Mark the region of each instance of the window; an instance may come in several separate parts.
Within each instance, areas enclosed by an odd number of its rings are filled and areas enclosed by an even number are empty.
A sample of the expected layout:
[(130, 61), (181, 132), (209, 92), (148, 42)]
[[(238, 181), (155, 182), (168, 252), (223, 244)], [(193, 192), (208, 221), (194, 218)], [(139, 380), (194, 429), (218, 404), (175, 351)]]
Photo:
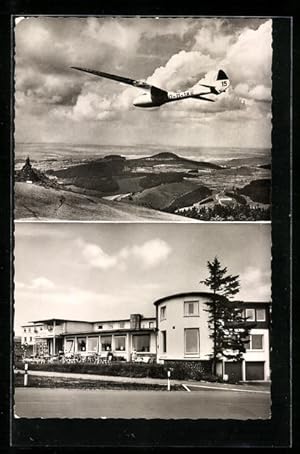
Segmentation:
[(26, 328), (24, 328), (24, 333), (26, 333)]
[(30, 337), (29, 340), (29, 342), (32, 342), (32, 337)]
[(83, 352), (86, 351), (86, 338), (77, 338), (77, 349), (79, 352)]
[(103, 325), (98, 325), (98, 329), (103, 329)]
[(256, 320), (259, 321), (266, 321), (266, 313), (265, 309), (256, 309)]
[(122, 351), (126, 350), (126, 346), (125, 345), (126, 341), (126, 337), (124, 336), (115, 336), (115, 350), (118, 351)]
[(165, 353), (167, 352), (167, 332), (165, 331), (161, 331), (162, 347), (162, 352)]
[(262, 350), (263, 348), (263, 335), (252, 335), (251, 337), (252, 343), (251, 348), (252, 346), (252, 350)]
[(43, 330), (43, 326), (41, 326), (40, 329), (41, 332)]
[(125, 328), (125, 322), (120, 322), (120, 324), (119, 324), (121, 329), (124, 328)]
[(27, 341), (27, 338), (25, 336), (24, 338), (24, 343), (28, 342)]
[(245, 310), (246, 321), (255, 321), (255, 310), (250, 308)]
[(187, 328), (189, 329), (185, 329), (185, 354), (190, 355), (199, 355), (199, 329), (197, 328)]
[(72, 339), (67, 339), (66, 341), (66, 345), (65, 349), (66, 353), (69, 353), (74, 351), (74, 340)]
[(149, 322), (149, 327), (150, 329), (154, 328), (154, 322)]
[(184, 302), (184, 316), (199, 316), (199, 302), (197, 301), (186, 301), (188, 302)]
[(150, 335), (133, 335), (133, 347), (135, 351), (140, 352), (149, 352), (150, 350)]
[(160, 309), (160, 319), (162, 320), (166, 319), (166, 306), (162, 306)]
[(263, 335), (257, 334), (251, 334), (249, 340), (245, 345), (246, 350), (263, 350)]
[(97, 353), (98, 349), (98, 337), (88, 337), (88, 350), (89, 352), (93, 352)]
[(111, 350), (112, 346), (112, 336), (101, 336), (101, 350), (103, 351), (107, 351)]
[(28, 332), (31, 333), (31, 328), (28, 328)]

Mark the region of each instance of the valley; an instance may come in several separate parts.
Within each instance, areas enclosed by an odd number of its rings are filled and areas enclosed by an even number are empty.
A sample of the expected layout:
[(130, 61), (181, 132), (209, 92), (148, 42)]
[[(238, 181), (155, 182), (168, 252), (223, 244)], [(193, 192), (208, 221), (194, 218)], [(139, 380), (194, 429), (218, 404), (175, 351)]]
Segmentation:
[[(111, 154), (95, 159), (89, 157), (81, 159), (46, 159), (39, 161), (32, 161), (30, 165), (40, 176), (40, 182), (34, 181), (35, 187), (38, 183), (45, 188), (68, 193), (69, 208), (73, 205), (73, 210), (68, 210), (63, 216), (80, 219), (91, 216), (100, 220), (114, 219), (119, 214), (113, 214), (113, 209), (120, 210), (120, 219), (126, 218), (134, 220), (135, 216), (161, 218), (168, 214), (180, 220), (184, 217), (206, 220), (209, 212), (212, 219), (216, 209), (218, 220), (226, 220), (226, 216), (233, 220), (239, 220), (239, 211), (243, 212), (242, 219), (249, 217), (254, 213), (255, 219), (260, 217), (264, 220), (268, 219), (270, 207), (270, 179), (271, 175), (270, 164), (267, 160), (246, 157), (219, 162), (200, 161), (182, 157), (170, 152), (161, 152), (153, 155), (136, 158), (127, 158), (118, 154)], [(30, 198), (26, 195), (33, 190), (26, 190), (26, 184), (16, 199), (16, 217), (25, 215), (19, 209), (22, 198), (27, 198), (26, 204), (30, 207)], [(16, 182), (26, 182), (24, 172), (20, 158), (16, 163)], [(97, 201), (96, 206), (89, 206), (87, 214), (82, 208), (83, 198), (86, 206)], [(139, 210), (151, 210), (156, 216), (143, 213)], [(49, 207), (50, 218), (54, 215)], [(107, 206), (112, 208), (110, 215)]]

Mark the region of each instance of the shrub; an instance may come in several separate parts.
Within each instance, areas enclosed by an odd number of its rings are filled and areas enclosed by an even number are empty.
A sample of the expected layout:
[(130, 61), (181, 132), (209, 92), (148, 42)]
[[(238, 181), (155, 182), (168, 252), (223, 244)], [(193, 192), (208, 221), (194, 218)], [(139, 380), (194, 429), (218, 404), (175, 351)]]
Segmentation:
[(203, 377), (209, 377), (211, 369), (211, 361), (166, 361), (165, 366), (172, 369), (171, 376), (175, 379), (183, 380), (188, 379), (195, 380), (197, 381), (207, 379)]
[[(65, 364), (58, 363), (54, 364), (29, 364), (29, 370), (36, 370), (75, 373), (90, 374), (95, 374), (109, 376), (138, 377), (144, 377), (166, 379), (168, 370), (171, 369), (171, 379), (184, 380), (194, 380), (219, 381), (219, 378), (212, 376), (210, 372), (211, 368), (211, 361), (166, 361), (165, 364), (149, 364), (126, 362), (113, 362), (109, 364), (89, 364), (85, 363)], [(17, 369), (24, 369), (24, 364), (19, 362), (14, 364)]]

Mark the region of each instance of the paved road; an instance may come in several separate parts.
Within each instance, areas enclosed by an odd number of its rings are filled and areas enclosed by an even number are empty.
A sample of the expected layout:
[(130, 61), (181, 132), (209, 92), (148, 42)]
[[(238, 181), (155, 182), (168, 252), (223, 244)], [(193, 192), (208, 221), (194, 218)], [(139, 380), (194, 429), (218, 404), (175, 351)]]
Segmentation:
[(270, 415), (270, 395), (266, 393), (248, 393), (218, 390), (197, 390), (197, 392), (177, 391), (172, 392), (162, 391), (135, 391), (113, 390), (93, 390), (34, 388), (15, 388), (15, 414), (19, 417), (38, 418), (36, 417), (51, 418), (123, 418), (128, 419), (132, 418), (189, 419), (215, 418), (228, 419), (268, 419)]
[[(113, 376), (79, 373), (73, 373), (46, 371), (30, 370), (30, 365), (28, 373), (30, 383), (30, 375), (42, 377), (65, 378), (84, 380), (88, 380), (123, 383), (129, 383), (150, 384), (148, 385), (158, 384), (163, 386), (167, 386), (167, 379), (158, 379), (146, 377), (133, 377)], [(244, 383), (240, 384), (218, 383), (200, 381), (186, 380), (183, 382), (188, 385), (195, 385), (203, 387), (207, 389), (212, 388), (234, 389), (245, 390), (261, 391), (270, 392), (270, 383), (265, 382), (257, 383)], [(183, 381), (181, 380), (175, 380), (171, 378), (171, 384), (182, 385)], [(23, 370), (15, 370), (15, 373), (25, 374)]]

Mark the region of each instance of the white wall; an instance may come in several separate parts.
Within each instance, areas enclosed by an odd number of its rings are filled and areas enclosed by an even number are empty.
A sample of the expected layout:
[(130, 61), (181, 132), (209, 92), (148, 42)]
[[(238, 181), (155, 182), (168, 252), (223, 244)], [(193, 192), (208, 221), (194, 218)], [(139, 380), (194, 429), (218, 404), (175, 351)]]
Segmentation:
[(156, 320), (154, 317), (153, 319), (143, 320), (141, 322), (141, 327), (142, 329), (146, 328), (147, 329), (152, 328), (156, 328)]
[[(67, 321), (65, 323), (65, 333), (69, 333), (78, 332), (78, 333), (82, 332), (86, 332), (90, 330), (92, 330), (92, 323), (87, 322)], [(56, 327), (56, 331), (57, 335), (59, 333), (59, 329), (57, 328), (61, 328), (62, 331), (63, 329), (63, 324), (60, 326)]]
[[(126, 329), (130, 329), (130, 320), (122, 321), (117, 320), (115, 321), (105, 322), (107, 321), (101, 322), (93, 323), (93, 330), (97, 332), (105, 331), (107, 330)], [(146, 328), (150, 328), (149, 323), (152, 322), (154, 329), (156, 326), (156, 320), (154, 317), (153, 319), (141, 320), (141, 327), (142, 329)], [(99, 326), (103, 326), (100, 329)]]
[[(106, 330), (125, 329), (130, 329), (130, 321), (128, 320), (124, 321), (120, 321), (116, 320), (118, 321), (105, 322), (101, 322), (93, 323), (93, 330), (97, 332), (106, 331)], [(99, 328), (99, 326), (102, 326), (102, 328)], [(122, 326), (121, 324), (122, 322)]]
[[(191, 360), (195, 359), (200, 360), (208, 360), (212, 349), (212, 342), (209, 337), (208, 322), (208, 313), (204, 310), (208, 308), (205, 303), (208, 299), (201, 296), (178, 296), (169, 299), (163, 302), (158, 305), (158, 324), (159, 330), (157, 339), (158, 345), (158, 360), (165, 359), (169, 359), (173, 360), (178, 359), (184, 359)], [(185, 355), (184, 348), (185, 344), (184, 335), (184, 328), (199, 328), (200, 332), (200, 351), (199, 355)], [(199, 301), (199, 316), (184, 316), (184, 303), (189, 301)], [(167, 331), (167, 352), (163, 353), (162, 348), (161, 333), (162, 329)], [(166, 306), (166, 319), (161, 321), (160, 318), (160, 309), (162, 306)]]
[[(39, 328), (44, 326), (41, 324), (30, 324), (32, 325), (27, 325), (22, 327), (22, 331), (21, 343), (23, 344), (27, 343), (29, 345), (34, 345), (36, 342), (36, 337), (40, 337), (39, 336), (42, 331)], [(30, 342), (30, 338), (31, 336), (32, 340)], [(26, 332), (24, 332), (24, 329), (26, 329)], [(30, 328), (30, 333), (29, 331)], [(26, 337), (26, 342), (25, 340)], [(36, 329), (36, 333), (35, 331)]]

